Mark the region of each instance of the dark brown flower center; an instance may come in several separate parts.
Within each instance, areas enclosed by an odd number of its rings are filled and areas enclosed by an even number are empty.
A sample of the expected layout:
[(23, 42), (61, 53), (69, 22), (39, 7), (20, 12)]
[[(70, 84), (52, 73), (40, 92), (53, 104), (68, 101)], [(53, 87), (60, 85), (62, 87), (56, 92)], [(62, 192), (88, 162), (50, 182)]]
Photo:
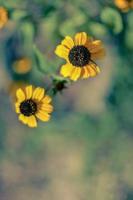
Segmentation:
[(29, 99), (24, 101), (20, 104), (20, 111), (23, 115), (28, 116), (34, 115), (35, 114), (37, 110), (37, 106), (36, 102), (32, 101), (34, 100)]
[(69, 55), (69, 60), (72, 65), (82, 67), (88, 64), (90, 60), (91, 55), (89, 51), (85, 46), (81, 45), (76, 45), (78, 46), (75, 46), (70, 50)]

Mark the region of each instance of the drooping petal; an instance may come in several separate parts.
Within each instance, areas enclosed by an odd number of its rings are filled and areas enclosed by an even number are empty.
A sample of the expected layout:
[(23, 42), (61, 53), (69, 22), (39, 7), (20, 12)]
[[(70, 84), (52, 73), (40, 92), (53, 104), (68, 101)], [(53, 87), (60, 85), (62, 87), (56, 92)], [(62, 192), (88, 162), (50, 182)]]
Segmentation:
[(56, 55), (67, 60), (68, 60), (69, 49), (66, 47), (62, 45), (58, 45), (55, 51)]
[(19, 102), (21, 102), (25, 100), (25, 95), (22, 89), (18, 89), (16, 93), (16, 96)]
[(93, 38), (89, 36), (88, 35), (85, 45), (86, 48), (87, 46), (88, 50), (90, 45), (93, 41)]
[(88, 78), (90, 75), (88, 71), (86, 66), (82, 68), (81, 75), (80, 77), (84, 79)]
[(36, 117), (40, 119), (40, 120), (45, 122), (48, 121), (49, 121), (50, 117), (50, 115), (49, 114), (45, 112), (39, 111), (36, 115)]
[(99, 74), (100, 72), (100, 68), (96, 65), (97, 64), (91, 63), (90, 67), (94, 70), (96, 74)]
[(32, 98), (38, 101), (42, 101), (40, 100), (44, 97), (44, 93), (46, 91), (42, 88), (38, 87), (34, 90)]
[(80, 76), (81, 72), (81, 68), (79, 67), (74, 67), (74, 70), (73, 68), (72, 72), (70, 76), (71, 80), (76, 81)]
[(72, 38), (70, 36), (66, 36), (64, 40), (63, 40), (61, 44), (68, 48), (69, 49), (70, 49), (74, 46), (74, 42)]
[(77, 33), (75, 36), (75, 45), (84, 45), (86, 43), (87, 39), (87, 34), (84, 32), (80, 32), (82, 33)]
[(101, 49), (95, 53), (93, 53), (91, 54), (91, 58), (92, 60), (99, 59), (103, 58), (105, 55), (105, 49), (101, 48), (103, 49)]
[(37, 123), (36, 119), (34, 115), (33, 115), (29, 117), (28, 116), (28, 121), (27, 122), (28, 126), (32, 128), (37, 127)]
[(89, 73), (91, 77), (93, 77), (97, 75), (97, 71), (95, 65), (93, 64), (89, 64), (87, 67), (88, 73)]
[(101, 72), (100, 68), (97, 66), (96, 65), (96, 70), (98, 74)]
[(88, 48), (91, 53), (93, 53), (97, 52), (101, 49), (103, 49), (103, 46), (101, 41), (100, 40), (96, 40), (92, 42), (91, 42)]
[(60, 74), (65, 77), (71, 76), (70, 75), (74, 67), (69, 63), (67, 63), (61, 67)]
[(26, 99), (30, 99), (32, 96), (33, 91), (32, 90), (32, 85), (30, 85), (26, 87)]

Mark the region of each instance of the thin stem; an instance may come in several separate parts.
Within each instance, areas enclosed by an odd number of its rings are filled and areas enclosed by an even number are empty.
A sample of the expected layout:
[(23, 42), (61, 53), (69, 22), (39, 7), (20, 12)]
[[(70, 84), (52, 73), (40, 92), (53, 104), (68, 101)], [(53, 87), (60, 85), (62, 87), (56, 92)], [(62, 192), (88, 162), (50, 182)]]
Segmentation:
[(91, 62), (97, 66), (97, 65), (94, 61), (90, 59)]

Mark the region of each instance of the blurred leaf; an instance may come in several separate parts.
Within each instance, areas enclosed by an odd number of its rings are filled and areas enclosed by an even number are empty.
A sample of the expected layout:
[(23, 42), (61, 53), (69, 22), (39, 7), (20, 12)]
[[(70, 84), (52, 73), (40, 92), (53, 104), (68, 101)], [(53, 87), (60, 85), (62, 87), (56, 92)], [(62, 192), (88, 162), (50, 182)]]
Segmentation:
[(79, 11), (76, 10), (73, 14), (73, 16), (70, 16), (72, 17), (64, 21), (61, 25), (59, 29), (61, 34), (64, 36), (67, 35), (74, 35), (76, 31), (77, 27), (81, 26), (85, 23), (87, 19), (86, 20), (86, 16), (83, 12)]
[(10, 10), (11, 9), (15, 6), (16, 6), (16, 2), (14, 1), (15, 2), (7, 0), (6, 1), (2, 0), (0, 0), (0, 5), (4, 6), (5, 7)]
[(54, 14), (52, 14), (47, 18), (48, 19), (44, 18), (40, 21), (42, 22), (41, 25), (42, 34), (44, 34), (45, 35), (47, 31), (49, 32), (48, 37), (50, 38), (50, 42), (53, 38), (53, 37), (57, 37), (56, 36), (55, 30), (57, 29), (57, 25), (58, 21), (57, 13), (54, 12)]
[(108, 30), (105, 26), (105, 25), (95, 22), (90, 22), (89, 25), (89, 29), (91, 33), (97, 37), (102, 36), (104, 36), (108, 34)]
[(28, 54), (32, 52), (31, 51), (33, 44), (34, 37), (35, 31), (33, 24), (27, 21), (25, 22), (23, 22), (20, 27), (20, 29), (22, 37), (24, 49)]
[(44, 17), (48, 17), (51, 13), (55, 11), (56, 9), (54, 5), (48, 5), (44, 7), (43, 8), (43, 15)]
[(102, 22), (106, 24), (108, 27), (109, 25), (109, 28), (113, 30), (114, 33), (119, 33), (121, 32), (123, 28), (123, 24), (122, 19), (120, 13), (116, 10), (112, 8), (107, 7), (105, 8), (104, 8), (101, 14), (101, 18)]
[(78, 10), (77, 9), (71, 19), (68, 19), (73, 22), (73, 24), (77, 26), (82, 25), (86, 22), (87, 18), (87, 16), (82, 12)]
[(24, 10), (13, 10), (11, 14), (11, 17), (12, 19), (18, 21), (16, 20), (20, 20), (27, 16), (29, 14)]
[(74, 21), (68, 20), (64, 22), (60, 25), (59, 30), (62, 36), (70, 35), (74, 35), (75, 33), (76, 27), (74, 23), (72, 22)]
[(129, 28), (133, 30), (133, 12), (129, 12), (127, 16), (127, 19)]
[(128, 29), (126, 32), (125, 38), (125, 42), (126, 46), (130, 49), (133, 49), (133, 30)]
[(35, 61), (37, 65), (39, 71), (47, 74), (50, 73), (51, 69), (50, 70), (49, 64), (47, 60), (43, 54), (41, 52), (35, 45), (33, 49), (33, 50), (35, 57)]

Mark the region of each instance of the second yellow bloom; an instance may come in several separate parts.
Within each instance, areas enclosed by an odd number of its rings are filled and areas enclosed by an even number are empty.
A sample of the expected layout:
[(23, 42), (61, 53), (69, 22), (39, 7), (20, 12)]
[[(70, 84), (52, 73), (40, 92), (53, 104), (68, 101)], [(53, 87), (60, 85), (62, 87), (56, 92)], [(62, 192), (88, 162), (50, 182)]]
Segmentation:
[(94, 60), (102, 58), (105, 54), (105, 51), (101, 41), (99, 40), (94, 40), (88, 36), (85, 32), (80, 32), (82, 33), (77, 33), (73, 40), (70, 36), (66, 36), (64, 40), (62, 41), (60, 45), (58, 45), (55, 51), (56, 54), (60, 57), (66, 60), (66, 64), (62, 66), (60, 72), (64, 77), (68, 77), (72, 80), (75, 81), (81, 78), (86, 79), (84, 78), (92, 77), (96, 76), (100, 71), (99, 67), (97, 65), (94, 61)]

